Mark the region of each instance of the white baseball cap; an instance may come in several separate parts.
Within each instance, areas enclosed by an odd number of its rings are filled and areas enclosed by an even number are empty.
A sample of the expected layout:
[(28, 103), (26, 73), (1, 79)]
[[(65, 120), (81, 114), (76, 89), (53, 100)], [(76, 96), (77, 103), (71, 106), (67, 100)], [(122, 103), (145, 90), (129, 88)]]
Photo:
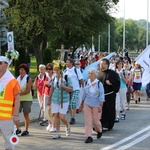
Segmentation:
[(0, 62), (5, 62), (9, 64), (10, 62), (8, 58), (4, 56), (0, 56)]

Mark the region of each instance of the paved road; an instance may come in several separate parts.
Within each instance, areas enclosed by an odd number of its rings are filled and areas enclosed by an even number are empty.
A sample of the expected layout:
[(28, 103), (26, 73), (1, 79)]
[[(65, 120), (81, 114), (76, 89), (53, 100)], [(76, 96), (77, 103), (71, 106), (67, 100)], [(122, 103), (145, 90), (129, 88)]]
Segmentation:
[[(94, 140), (92, 144), (86, 144), (84, 143), (85, 139), (84, 130), (84, 121), (83, 112), (76, 115), (76, 119), (77, 121), (75, 125), (71, 126), (71, 136), (67, 137), (65, 135), (65, 128), (63, 124), (61, 124), (61, 138), (57, 140), (52, 139), (54, 133), (48, 133), (45, 129), (47, 128), (41, 126), (35, 122), (31, 123), (29, 130), (30, 134), (29, 136), (25, 137), (21, 137), (19, 136), (20, 141), (18, 145), (16, 146), (16, 150), (71, 150), (85, 150), (83, 149), (90, 150), (99, 150), (101, 149), (106, 150), (113, 149), (115, 150), (124, 144), (130, 143), (129, 148), (129, 150), (149, 150), (150, 144), (149, 143), (148, 137), (150, 137), (150, 133), (148, 133), (148, 132), (150, 128), (146, 128), (150, 125), (150, 116), (149, 118), (150, 110), (150, 101), (146, 101), (144, 96), (141, 101), (140, 104), (135, 104), (132, 100), (131, 104), (131, 108), (128, 112), (127, 110), (127, 115), (126, 120), (120, 122), (115, 124), (114, 128), (112, 131), (108, 131), (104, 133), (101, 139), (97, 139), (95, 134), (97, 133), (93, 132), (93, 138)], [(38, 104), (36, 100), (34, 100), (32, 107), (33, 109), (31, 115), (31, 120), (35, 120), (38, 116), (39, 112), (39, 108)], [(146, 139), (145, 137), (141, 142), (139, 138), (145, 136), (143, 135), (148, 134)], [(2, 150), (2, 139), (0, 136), (0, 150)], [(134, 145), (133, 143), (137, 138), (139, 141), (138, 143), (134, 142)], [(123, 138), (124, 142), (120, 143)], [(68, 120), (69, 118), (69, 114), (67, 114)], [(23, 120), (23, 115), (21, 118), (22, 122)], [(24, 128), (22, 125), (21, 129), (23, 130)], [(136, 133), (136, 137), (132, 136)], [(119, 150), (123, 150), (122, 146)], [(148, 129), (144, 132), (143, 129)], [(119, 144), (119, 145), (115, 143), (120, 142)], [(112, 145), (115, 144), (115, 146)], [(132, 145), (134, 146), (130, 147)], [(138, 133), (141, 132), (143, 133)]]

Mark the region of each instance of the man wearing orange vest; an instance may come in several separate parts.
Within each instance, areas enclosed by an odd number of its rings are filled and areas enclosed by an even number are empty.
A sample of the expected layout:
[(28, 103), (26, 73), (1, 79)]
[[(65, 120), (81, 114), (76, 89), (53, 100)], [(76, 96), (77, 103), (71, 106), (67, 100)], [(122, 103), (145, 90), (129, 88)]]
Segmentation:
[(5, 146), (5, 150), (11, 150), (14, 148), (12, 144), (10, 142), (10, 138), (12, 135), (14, 128), (14, 124), (18, 124), (19, 122), (19, 115), (20, 97), (20, 86), (18, 82), (11, 73), (8, 69), (10, 62), (8, 58), (4, 56), (0, 56), (0, 131), (2, 134), (5, 141), (4, 146)]

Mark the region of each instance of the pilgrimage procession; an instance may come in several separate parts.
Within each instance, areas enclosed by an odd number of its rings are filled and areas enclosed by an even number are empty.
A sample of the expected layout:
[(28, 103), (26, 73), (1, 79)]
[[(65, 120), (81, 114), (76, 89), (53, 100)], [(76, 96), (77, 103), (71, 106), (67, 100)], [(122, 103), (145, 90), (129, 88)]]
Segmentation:
[[(109, 1), (101, 0), (97, 1), (93, 0), (89, 1), (86, 0), (62, 1), (53, 0), (49, 1), (43, 0), (26, 1), (0, 0), (1, 16), (0, 21), (2, 25), (0, 35), (1, 42), (0, 47), (0, 150), (78, 150), (82, 149), (93, 150), (149, 150), (150, 144), (150, 80), (150, 47), (148, 38), (149, 32), (145, 35), (146, 46), (143, 39), (139, 40), (129, 36), (130, 39), (124, 38), (130, 28), (125, 29), (122, 25), (123, 32), (123, 36), (114, 39), (114, 45), (110, 41), (112, 36), (108, 29), (108, 43), (104, 42), (104, 38), (107, 31), (106, 26), (110, 29), (110, 23), (114, 25), (115, 19), (108, 11), (115, 9), (120, 0), (115, 0)], [(117, 36), (117, 26), (113, 32)], [(96, 17), (100, 17), (100, 21), (95, 21)], [(140, 38), (140, 30), (136, 35)], [(147, 19), (148, 28), (150, 28), (150, 24)], [(98, 42), (94, 39), (98, 35)], [(85, 33), (88, 29), (90, 33)], [(79, 19), (82, 14), (82, 20)], [(126, 43), (128, 48), (124, 47)], [(143, 29), (138, 26), (139, 30)], [(122, 41), (120, 45), (119, 40)]]

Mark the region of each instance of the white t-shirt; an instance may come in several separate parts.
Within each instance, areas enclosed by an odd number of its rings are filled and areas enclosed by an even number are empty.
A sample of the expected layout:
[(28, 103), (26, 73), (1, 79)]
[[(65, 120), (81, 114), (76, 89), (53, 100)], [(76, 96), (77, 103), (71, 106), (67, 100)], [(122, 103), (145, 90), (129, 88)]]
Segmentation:
[(133, 74), (134, 72), (134, 77), (133, 82), (137, 83), (141, 83), (142, 81), (142, 70), (140, 69), (134, 69)]
[(66, 76), (64, 75), (68, 75), (71, 79), (73, 87), (73, 91), (78, 90), (80, 89), (79, 80), (83, 79), (82, 73), (81, 73), (80, 69), (76, 68), (77, 74), (75, 72), (75, 67), (71, 67), (73, 68), (68, 69), (70, 68), (66, 68), (66, 70), (65, 70), (63, 75)]

